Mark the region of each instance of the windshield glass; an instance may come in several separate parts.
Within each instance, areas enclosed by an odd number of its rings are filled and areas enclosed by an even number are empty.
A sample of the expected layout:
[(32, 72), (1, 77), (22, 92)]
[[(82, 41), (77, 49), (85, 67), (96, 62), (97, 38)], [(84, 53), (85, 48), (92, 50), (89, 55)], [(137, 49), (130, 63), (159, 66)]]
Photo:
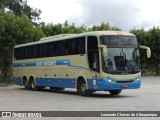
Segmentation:
[[(123, 40), (124, 36), (122, 38), (119, 36), (115, 38), (119, 38), (123, 41), (123, 45), (122, 43), (117, 44), (116, 43), (115, 39), (114, 39), (114, 43), (116, 44), (110, 44), (111, 43), (113, 43), (111, 38), (113, 38), (111, 37), (109, 38), (103, 36), (101, 39), (101, 43), (104, 45), (107, 45), (107, 49), (108, 53), (106, 57), (103, 57), (103, 71), (110, 74), (134, 74), (140, 72), (140, 66), (139, 49), (136, 47), (138, 46), (137, 41), (135, 37), (132, 37), (133, 39), (130, 37), (124, 39)], [(121, 41), (119, 40), (118, 40), (119, 42)]]

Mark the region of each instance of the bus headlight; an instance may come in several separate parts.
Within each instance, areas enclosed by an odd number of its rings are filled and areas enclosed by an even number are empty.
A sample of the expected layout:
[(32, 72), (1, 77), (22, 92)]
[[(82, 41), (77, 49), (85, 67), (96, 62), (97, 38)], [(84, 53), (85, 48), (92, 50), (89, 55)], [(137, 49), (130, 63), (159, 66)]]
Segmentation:
[(114, 82), (116, 81), (111, 78), (104, 78), (104, 80), (114, 83), (116, 83)]
[(110, 82), (114, 83), (115, 81), (112, 79), (110, 78), (106, 79)]
[(142, 79), (139, 77), (135, 79), (137, 80), (135, 81), (140, 81)]

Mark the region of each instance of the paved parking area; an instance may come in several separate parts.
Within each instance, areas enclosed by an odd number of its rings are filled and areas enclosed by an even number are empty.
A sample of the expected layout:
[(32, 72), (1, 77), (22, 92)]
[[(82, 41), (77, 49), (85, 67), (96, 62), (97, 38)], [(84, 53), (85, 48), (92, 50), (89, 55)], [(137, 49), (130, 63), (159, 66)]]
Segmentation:
[(48, 89), (46, 89), (42, 91), (36, 91), (26, 90), (21, 86), (14, 85), (6, 87), (1, 87), (0, 90), (0, 111), (138, 111), (160, 111), (160, 77), (143, 77), (142, 80), (142, 85), (140, 89), (132, 90), (125, 90), (118, 96), (112, 96), (107, 92), (96, 92), (90, 97), (83, 97), (77, 94), (76, 90), (74, 89), (66, 89), (63, 91), (56, 91)]

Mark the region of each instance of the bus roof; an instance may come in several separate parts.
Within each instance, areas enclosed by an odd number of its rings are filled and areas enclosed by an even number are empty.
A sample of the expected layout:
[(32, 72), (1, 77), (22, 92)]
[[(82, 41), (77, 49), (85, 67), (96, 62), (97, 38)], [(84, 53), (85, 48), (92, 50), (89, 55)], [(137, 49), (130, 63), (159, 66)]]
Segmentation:
[(87, 35), (90, 36), (100, 36), (111, 35), (115, 35), (130, 36), (136, 36), (132, 34), (127, 32), (117, 31), (94, 31), (92, 32), (88, 32), (77, 34), (61, 34), (53, 36), (45, 37), (40, 39), (39, 41), (27, 43), (26, 44), (16, 45), (15, 48), (17, 48), (27, 46), (39, 44), (53, 42), (51, 41), (56, 41), (68, 39), (80, 37), (87, 36)]

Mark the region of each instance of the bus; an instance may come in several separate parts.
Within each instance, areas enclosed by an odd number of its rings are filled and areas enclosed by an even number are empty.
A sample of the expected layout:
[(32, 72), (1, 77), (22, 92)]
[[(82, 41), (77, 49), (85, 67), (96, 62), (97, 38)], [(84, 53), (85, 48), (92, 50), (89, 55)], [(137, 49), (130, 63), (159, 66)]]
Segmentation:
[(92, 32), (88, 32), (79, 34), (62, 34), (54, 36), (43, 38), (38, 41), (14, 46), (13, 61), (13, 79), (15, 84), (24, 86), (25, 89), (36, 90), (41, 90), (47, 87), (51, 89), (58, 90), (63, 90), (66, 88), (75, 88), (80, 95), (85, 96), (90, 96), (93, 92), (100, 91), (108, 91), (112, 95), (116, 95), (120, 94), (122, 90), (127, 89), (135, 89), (140, 88), (141, 82), (141, 71), (140, 56), (139, 49), (145, 49), (147, 54), (147, 58), (150, 58), (151, 54), (150, 48), (145, 46), (139, 45), (137, 41), (136, 36), (130, 33), (119, 31), (96, 31)]

